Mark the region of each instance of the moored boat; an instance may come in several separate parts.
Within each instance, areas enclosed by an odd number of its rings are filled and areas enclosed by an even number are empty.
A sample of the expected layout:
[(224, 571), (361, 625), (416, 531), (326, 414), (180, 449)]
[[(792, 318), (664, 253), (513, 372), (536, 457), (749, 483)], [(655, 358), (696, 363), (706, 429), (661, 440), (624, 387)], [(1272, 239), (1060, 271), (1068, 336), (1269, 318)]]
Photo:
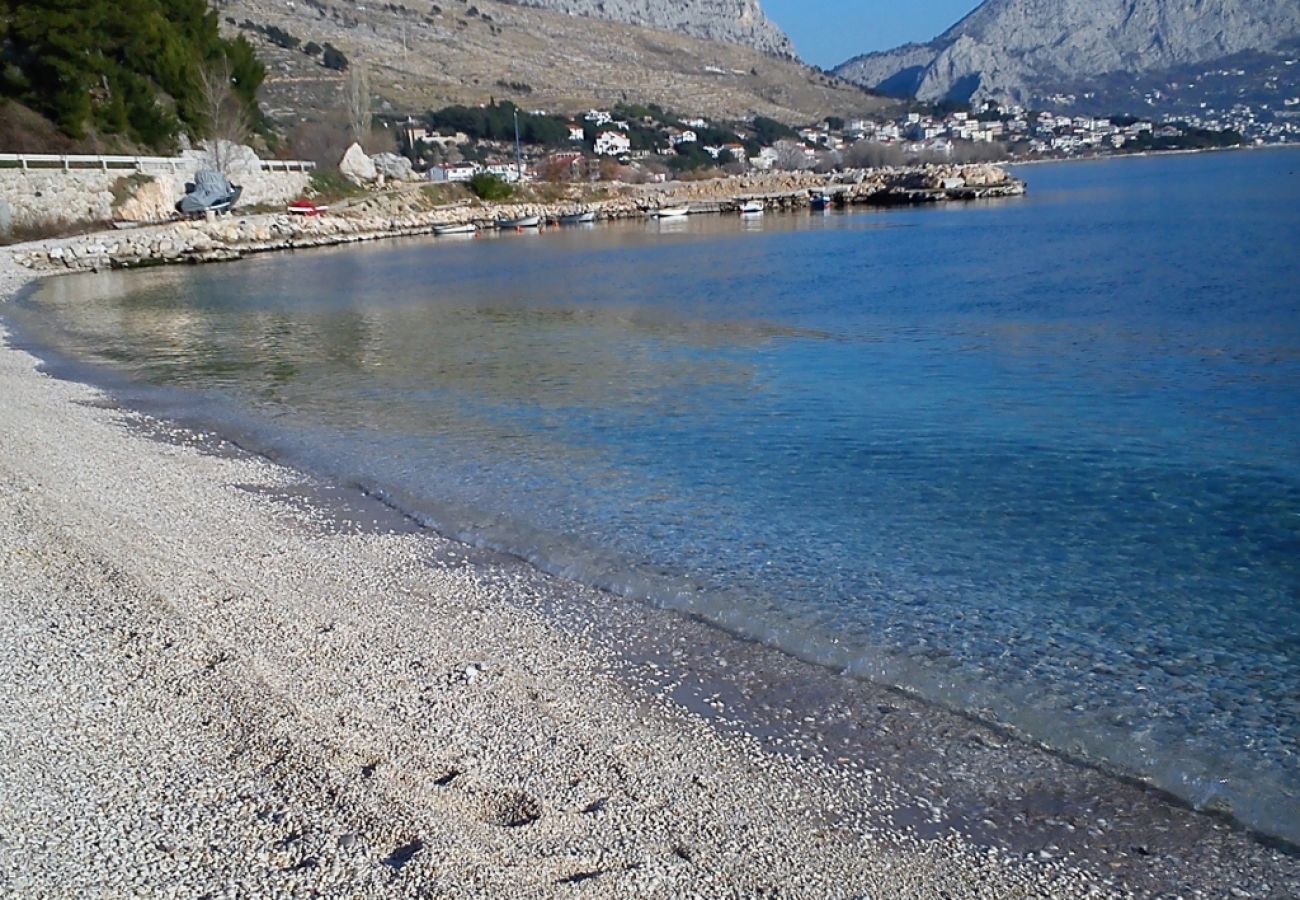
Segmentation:
[(541, 222), (540, 216), (534, 215), (508, 219), (501, 219), (497, 220), (498, 227), (504, 229), (516, 229), (535, 228), (540, 226)]
[(765, 207), (762, 201), (758, 200), (750, 200), (742, 203), (738, 208), (740, 215), (760, 215), (764, 213)]
[(664, 219), (679, 218), (689, 215), (690, 210), (689, 206), (684, 205), (672, 207), (664, 207), (656, 210), (654, 214), (656, 218)]
[(825, 194), (818, 194), (811, 197), (810, 202), (810, 209), (817, 211), (824, 211), (828, 209), (830, 205), (830, 200)]
[(435, 235), (440, 236), (463, 234), (471, 234), (477, 232), (477, 225), (470, 223), (460, 223), (435, 226), (434, 231)]
[(578, 213), (561, 215), (558, 220), (560, 225), (573, 225), (593, 223), (596, 219), (596, 214), (592, 211), (585, 211)]

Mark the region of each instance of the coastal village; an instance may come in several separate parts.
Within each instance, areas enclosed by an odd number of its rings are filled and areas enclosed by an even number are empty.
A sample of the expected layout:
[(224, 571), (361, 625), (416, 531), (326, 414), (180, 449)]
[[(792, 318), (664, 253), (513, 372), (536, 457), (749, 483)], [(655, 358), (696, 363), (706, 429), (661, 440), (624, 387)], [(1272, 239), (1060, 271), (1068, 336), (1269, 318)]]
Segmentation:
[[(470, 134), (412, 118), (392, 124), (398, 148), (417, 168), (428, 159), (427, 176), (433, 182), (463, 182), (485, 172), (509, 181), (599, 181), (665, 182), (679, 173), (712, 169), (734, 176), (748, 172), (809, 171), (823, 173), (883, 166), (1073, 158), (1140, 152), (1300, 142), (1300, 123), (1288, 120), (1263, 122), (1248, 107), (1225, 115), (1210, 113), (1184, 121), (1160, 121), (1132, 116), (1097, 117), (1035, 112), (988, 102), (976, 110), (908, 111), (888, 120), (831, 117), (798, 129), (760, 118), (741, 122), (712, 122), (701, 116), (673, 117), (660, 110), (596, 109), (563, 120), (567, 146), (482, 140)], [(554, 119), (545, 109), (520, 113), (527, 119)], [(397, 175), (406, 172), (397, 162)]]

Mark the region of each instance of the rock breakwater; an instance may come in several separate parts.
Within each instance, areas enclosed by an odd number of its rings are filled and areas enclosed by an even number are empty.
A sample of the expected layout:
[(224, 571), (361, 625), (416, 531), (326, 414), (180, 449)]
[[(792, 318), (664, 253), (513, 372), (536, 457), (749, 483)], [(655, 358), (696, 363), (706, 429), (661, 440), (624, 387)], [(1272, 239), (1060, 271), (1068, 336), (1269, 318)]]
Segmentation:
[(806, 208), (815, 196), (825, 196), (844, 206), (859, 204), (889, 205), (1016, 196), (1025, 192), (1025, 184), (994, 165), (974, 165), (868, 170), (828, 175), (805, 173), (776, 173), (650, 186), (631, 186), (612, 196), (587, 201), (578, 196), (556, 201), (492, 204), (464, 202), (427, 209), (410, 190), (380, 194), (337, 214), (307, 217), (284, 214), (265, 214), (185, 221), (36, 242), (12, 248), (15, 263), (35, 271), (80, 271), (231, 260), (250, 254), (430, 234), (441, 226), (471, 223), (488, 229), (498, 222), (534, 215), (548, 221), (580, 211), (592, 211), (600, 220), (648, 217), (661, 207), (688, 204), (697, 213), (734, 211), (742, 202), (758, 199), (773, 210)]

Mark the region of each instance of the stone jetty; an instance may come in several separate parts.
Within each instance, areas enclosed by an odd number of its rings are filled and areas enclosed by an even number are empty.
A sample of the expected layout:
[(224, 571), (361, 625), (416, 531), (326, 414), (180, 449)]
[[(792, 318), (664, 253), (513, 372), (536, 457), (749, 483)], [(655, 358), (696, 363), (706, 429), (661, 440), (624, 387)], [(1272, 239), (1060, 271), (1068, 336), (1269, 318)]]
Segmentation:
[(599, 219), (646, 218), (662, 207), (687, 204), (695, 214), (734, 212), (744, 201), (759, 200), (772, 210), (795, 210), (809, 206), (814, 197), (825, 196), (839, 206), (915, 204), (1016, 196), (1024, 193), (1026, 184), (992, 164), (867, 170), (823, 175), (808, 173), (777, 173), (653, 185), (625, 186), (599, 199), (589, 199), (576, 187), (567, 198), (548, 202), (492, 203), (465, 201), (429, 208), (426, 195), (411, 187), (373, 195), (337, 213), (307, 217), (284, 213), (222, 216), (205, 220), (188, 220), (23, 244), (12, 249), (14, 262), (33, 271), (81, 271), (231, 260), (258, 253), (430, 234), (443, 225), (474, 223), (488, 229), (498, 221), (537, 215), (548, 221), (579, 211), (593, 210)]

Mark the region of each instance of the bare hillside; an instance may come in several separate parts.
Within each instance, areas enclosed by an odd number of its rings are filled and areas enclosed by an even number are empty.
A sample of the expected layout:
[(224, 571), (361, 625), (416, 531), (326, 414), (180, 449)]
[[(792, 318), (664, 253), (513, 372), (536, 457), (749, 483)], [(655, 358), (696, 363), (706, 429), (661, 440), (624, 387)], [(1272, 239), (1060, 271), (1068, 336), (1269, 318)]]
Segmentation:
[(926, 101), (991, 99), (1026, 104), (1057, 93), (1091, 91), (1097, 77), (1119, 73), (1135, 76), (1188, 64), (1207, 63), (1240, 53), (1272, 50), (1300, 38), (1300, 4), (1293, 0), (1197, 0), (1191, 3), (1168, 0), (988, 0), (934, 41), (856, 57), (836, 69), (846, 79), (899, 96), (913, 96)]
[[(455, 102), (480, 103), (493, 97), (511, 99), (525, 108), (562, 112), (609, 105), (618, 101), (655, 102), (682, 114), (721, 118), (766, 115), (789, 122), (807, 122), (829, 115), (865, 114), (882, 108), (886, 102), (834, 77), (748, 47), (487, 0), (406, 1), (387, 5), (360, 4), (346, 0), (218, 0), (216, 6), (228, 32), (245, 21), (277, 27), (306, 43), (333, 44), (371, 72), (371, 87), (380, 105), (399, 113), (418, 112)], [(270, 69), (262, 100), (271, 117), (283, 125), (311, 118), (341, 106), (343, 77), (302, 52), (274, 46), (256, 34), (247, 32)]]

